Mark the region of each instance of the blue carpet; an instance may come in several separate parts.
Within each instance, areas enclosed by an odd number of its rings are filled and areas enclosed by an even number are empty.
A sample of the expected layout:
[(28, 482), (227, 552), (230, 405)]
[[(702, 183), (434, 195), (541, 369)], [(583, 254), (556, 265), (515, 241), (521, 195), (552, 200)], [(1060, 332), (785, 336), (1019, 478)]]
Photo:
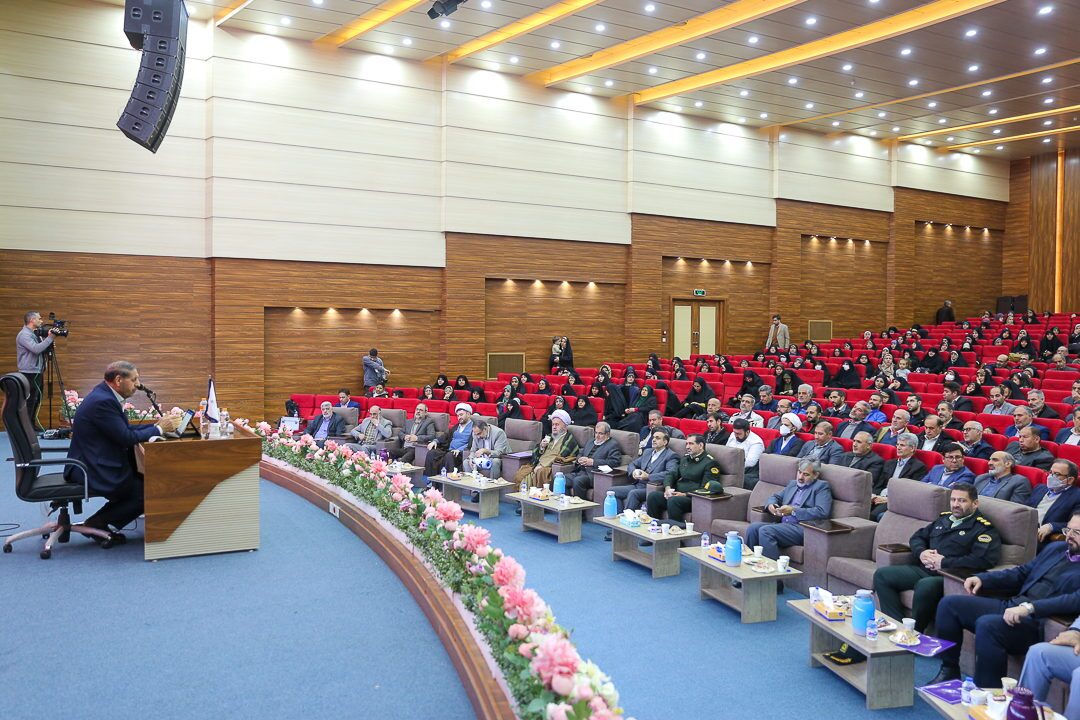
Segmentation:
[[(472, 709), (438, 637), (403, 586), (378, 557), (333, 518), (286, 491), (264, 481), (261, 496), (262, 543), (260, 551), (148, 562), (142, 559), (141, 527), (134, 543), (106, 551), (79, 536), (55, 550), (51, 561), (38, 559), (39, 541), (26, 539), (0, 558), (0, 595), (4, 600), (0, 653), (0, 714), (13, 720), (46, 716), (61, 710), (86, 718), (148, 717), (159, 718), (472, 718)], [(40, 524), (40, 509), (15, 499), (11, 463), (0, 463), (0, 523), (17, 522), (25, 529)], [(0, 459), (10, 455), (5, 434), (0, 440)]]

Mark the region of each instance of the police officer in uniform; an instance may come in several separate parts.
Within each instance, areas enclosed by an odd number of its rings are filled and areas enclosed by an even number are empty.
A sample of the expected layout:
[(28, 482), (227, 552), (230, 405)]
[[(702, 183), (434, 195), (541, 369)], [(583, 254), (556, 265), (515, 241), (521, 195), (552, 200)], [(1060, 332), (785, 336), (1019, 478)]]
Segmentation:
[(704, 437), (700, 434), (691, 434), (686, 441), (687, 454), (680, 460), (677, 476), (667, 483), (663, 491), (651, 491), (646, 498), (647, 513), (654, 518), (660, 518), (666, 509), (669, 519), (682, 524), (685, 515), (691, 511), (692, 500), (688, 493), (697, 490), (704, 490), (708, 492), (722, 492), (722, 484), (720, 480), (721, 469), (716, 460), (705, 451)]
[(883, 566), (874, 571), (873, 583), (881, 612), (897, 619), (904, 618), (904, 609), (900, 599), (901, 592), (914, 589), (912, 613), (917, 631), (923, 632), (934, 618), (937, 606), (944, 594), (944, 578), (939, 574), (942, 569), (988, 570), (999, 561), (1001, 540), (998, 531), (978, 510), (978, 494), (974, 485), (961, 482), (951, 488), (950, 511), (912, 535), (908, 545), (919, 564)]

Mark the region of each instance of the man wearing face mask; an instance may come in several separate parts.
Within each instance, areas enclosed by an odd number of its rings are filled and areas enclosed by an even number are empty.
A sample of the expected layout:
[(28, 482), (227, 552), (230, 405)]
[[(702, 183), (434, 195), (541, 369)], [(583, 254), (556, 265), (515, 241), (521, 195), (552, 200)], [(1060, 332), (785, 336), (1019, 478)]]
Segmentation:
[(857, 433), (865, 432), (873, 436), (878, 431), (875, 427), (865, 420), (870, 411), (870, 405), (864, 401), (859, 401), (850, 409), (850, 419), (840, 424), (837, 429), (837, 436), (846, 439), (853, 439)]
[(1037, 538), (1040, 543), (1046, 542), (1052, 535), (1061, 533), (1072, 514), (1080, 509), (1080, 488), (1076, 487), (1078, 467), (1074, 462), (1058, 458), (1053, 464), (1048, 473), (1046, 483), (1037, 486), (1026, 504), (1037, 509), (1040, 526), (1037, 531)]
[(774, 439), (767, 450), (769, 453), (793, 457), (797, 457), (804, 443), (796, 434), (801, 426), (801, 420), (798, 415), (790, 411), (779, 417), (779, 422), (776, 428), (781, 437)]
[(774, 560), (780, 556), (780, 549), (804, 544), (804, 531), (799, 522), (828, 519), (831, 515), (833, 498), (829, 484), (820, 478), (821, 464), (807, 459), (798, 464), (797, 476), (781, 491), (770, 496), (766, 501), (765, 512), (772, 522), (754, 522), (747, 529), (747, 544), (752, 547), (756, 545), (763, 545), (763, 555)]
[(726, 443), (727, 447), (741, 449), (744, 453), (744, 489), (751, 489), (758, 483), (758, 465), (761, 456), (764, 451), (764, 444), (760, 437), (751, 431), (749, 423), (740, 417), (732, 422), (733, 430)]
[(1049, 543), (1031, 561), (1014, 568), (983, 573), (967, 578), (963, 584), (967, 594), (946, 596), (938, 606), (935, 619), (938, 637), (956, 643), (941, 654), (941, 669), (931, 684), (960, 678), (959, 663), (964, 630), (975, 632), (975, 684), (981, 687), (996, 687), (1007, 672), (1007, 655), (1022, 653), (1043, 638), (1040, 619), (1059, 614), (1076, 615), (1080, 610), (1080, 513), (1073, 513), (1064, 530), (1066, 541)]
[(881, 612), (893, 618), (901, 619), (905, 616), (900, 593), (914, 589), (912, 613), (917, 631), (924, 632), (934, 617), (934, 613), (944, 594), (944, 578), (939, 574), (942, 569), (988, 570), (997, 564), (1000, 557), (1000, 534), (978, 510), (978, 493), (970, 483), (960, 483), (953, 486), (950, 495), (950, 511), (945, 512), (936, 520), (915, 532), (909, 540), (909, 548), (919, 564), (902, 564), (879, 567), (874, 573), (873, 584)]
[(1003, 451), (997, 451), (992, 454), (988, 461), (990, 471), (977, 477), (975, 483), (980, 495), (1026, 504), (1031, 494), (1031, 484), (1025, 476), (1014, 473), (1015, 461), (1011, 455)]

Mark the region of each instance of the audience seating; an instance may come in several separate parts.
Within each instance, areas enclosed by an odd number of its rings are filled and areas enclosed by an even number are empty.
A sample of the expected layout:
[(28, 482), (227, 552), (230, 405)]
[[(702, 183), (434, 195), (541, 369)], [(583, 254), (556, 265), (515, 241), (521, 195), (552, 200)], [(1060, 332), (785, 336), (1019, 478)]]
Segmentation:
[(502, 470), (502, 478), (511, 482), (521, 465), (528, 464), (533, 450), (539, 445), (543, 435), (542, 425), (539, 421), (516, 419), (512, 418), (506, 420), (504, 428), (511, 452), (503, 457)]

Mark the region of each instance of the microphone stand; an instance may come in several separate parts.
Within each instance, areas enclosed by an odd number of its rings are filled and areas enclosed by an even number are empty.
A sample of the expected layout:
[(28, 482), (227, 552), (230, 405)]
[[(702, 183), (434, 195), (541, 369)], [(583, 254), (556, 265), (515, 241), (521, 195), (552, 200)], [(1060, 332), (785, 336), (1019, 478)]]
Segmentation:
[(157, 413), (159, 417), (163, 417), (164, 414), (156, 400), (156, 393), (145, 387), (141, 388), (149, 400), (153, 408)]

